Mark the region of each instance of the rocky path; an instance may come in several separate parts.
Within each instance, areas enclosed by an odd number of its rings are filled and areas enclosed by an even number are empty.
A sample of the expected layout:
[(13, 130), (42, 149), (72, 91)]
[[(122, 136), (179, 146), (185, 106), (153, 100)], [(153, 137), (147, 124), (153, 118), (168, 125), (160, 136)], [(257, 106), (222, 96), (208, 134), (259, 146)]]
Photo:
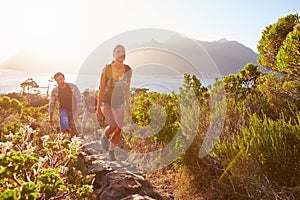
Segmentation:
[(117, 161), (108, 161), (108, 152), (104, 151), (100, 142), (100, 137), (103, 131), (102, 129), (97, 133), (89, 133), (80, 137), (84, 148), (84, 152), (78, 156), (78, 167), (85, 174), (93, 174), (95, 175), (93, 183), (94, 187), (94, 193), (91, 198), (93, 199), (110, 200), (124, 200), (163, 199), (160, 195), (154, 192), (153, 189), (143, 176), (143, 172), (135, 166), (130, 164), (133, 159), (128, 156), (127, 152), (117, 147), (115, 151), (116, 155)]

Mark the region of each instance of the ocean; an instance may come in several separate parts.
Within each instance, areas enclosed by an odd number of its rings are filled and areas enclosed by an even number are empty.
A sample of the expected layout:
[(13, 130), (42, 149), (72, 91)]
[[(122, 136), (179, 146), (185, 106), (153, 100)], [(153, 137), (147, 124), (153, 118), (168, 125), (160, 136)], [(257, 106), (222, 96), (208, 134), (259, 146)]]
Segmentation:
[[(46, 94), (47, 86), (50, 90), (57, 84), (52, 80), (53, 74), (51, 73), (43, 73), (22, 71), (2, 69), (0, 69), (0, 76), (2, 81), (0, 83), (0, 94), (5, 94), (11, 92), (21, 92), (20, 84), (25, 81), (29, 78), (31, 78), (42, 88), (40, 92)], [(147, 88), (152, 91), (163, 93), (170, 93), (173, 91), (178, 92), (180, 87), (183, 83), (183, 76), (178, 77), (162, 76), (145, 75), (133, 74), (131, 84), (131, 88)], [(75, 83), (79, 87), (80, 91), (84, 91), (87, 88), (91, 90), (99, 88), (99, 82), (100, 78), (99, 75), (92, 75), (70, 74), (65, 74), (65, 81), (68, 82)], [(211, 84), (216, 80), (212, 78), (201, 78), (201, 82), (205, 87)]]

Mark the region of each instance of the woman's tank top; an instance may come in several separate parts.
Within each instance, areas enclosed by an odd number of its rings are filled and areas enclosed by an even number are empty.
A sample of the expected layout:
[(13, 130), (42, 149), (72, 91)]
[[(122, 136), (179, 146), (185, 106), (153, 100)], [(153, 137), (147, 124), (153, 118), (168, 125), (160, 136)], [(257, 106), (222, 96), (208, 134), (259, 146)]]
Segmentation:
[(119, 80), (115, 80), (113, 77), (112, 71), (112, 67), (111, 65), (107, 65), (105, 70), (104, 71), (106, 78), (106, 82), (104, 92), (104, 97), (103, 102), (105, 102), (115, 107), (118, 106), (123, 105), (125, 101), (125, 90), (128, 84), (128, 73), (127, 73), (130, 69), (131, 68), (127, 65), (124, 65), (125, 69), (125, 73), (123, 77)]

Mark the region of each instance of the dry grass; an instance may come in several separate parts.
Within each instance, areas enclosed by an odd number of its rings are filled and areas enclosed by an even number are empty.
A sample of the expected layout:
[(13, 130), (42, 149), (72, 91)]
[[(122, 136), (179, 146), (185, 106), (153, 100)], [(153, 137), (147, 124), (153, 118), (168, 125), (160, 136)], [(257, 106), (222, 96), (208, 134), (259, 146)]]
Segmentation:
[(177, 200), (188, 200), (192, 199), (194, 200), (215, 199), (218, 193), (216, 187), (218, 179), (214, 176), (212, 176), (210, 171), (205, 168), (194, 168), (192, 172), (191, 169), (187, 167), (183, 167), (179, 170), (176, 170), (166, 167), (146, 174), (146, 178), (154, 189), (154, 191), (161, 195), (163, 199), (170, 200), (172, 199)]

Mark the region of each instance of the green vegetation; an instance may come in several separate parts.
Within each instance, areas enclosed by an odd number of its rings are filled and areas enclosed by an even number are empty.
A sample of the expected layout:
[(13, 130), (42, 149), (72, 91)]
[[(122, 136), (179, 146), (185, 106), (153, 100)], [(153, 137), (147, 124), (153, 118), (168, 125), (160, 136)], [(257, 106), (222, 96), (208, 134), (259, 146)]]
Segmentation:
[[(1, 119), (0, 126), (1, 131), (0, 140), (0, 199), (49, 199), (53, 197), (60, 198), (78, 198), (83, 199), (93, 192), (91, 184), (92, 180), (92, 176), (87, 176), (77, 169), (77, 156), (82, 151), (80, 141), (64, 139), (65, 136), (60, 134), (56, 129), (49, 127), (47, 120), (48, 117), (47, 104), (38, 106), (29, 102), (31, 95), (23, 99), (21, 95), (11, 94), (0, 98), (0, 114), (5, 117)], [(44, 96), (33, 95), (37, 102), (44, 102)], [(14, 98), (10, 98), (9, 96), (17, 97), (20, 101)]]
[[(268, 72), (260, 71), (257, 65), (250, 63), (237, 73), (229, 75), (206, 88), (195, 75), (185, 74), (184, 82), (178, 94), (162, 94), (138, 88), (134, 89), (131, 99), (131, 118), (136, 124), (127, 124), (124, 128), (123, 140), (126, 148), (135, 152), (150, 152), (163, 148), (176, 136), (176, 143), (174, 151), (183, 152), (179, 158), (168, 166), (153, 172), (158, 178), (149, 180), (157, 186), (157, 190), (172, 190), (174, 199), (300, 199), (300, 193), (300, 75), (299, 38), (300, 24), (298, 14), (291, 14), (266, 27), (258, 44), (259, 56), (258, 63)], [(0, 98), (0, 113), (3, 117), (0, 121), (0, 187), (1, 199), (33, 199), (69, 196), (84, 199), (91, 193), (90, 177), (84, 176), (76, 167), (76, 158), (82, 148), (78, 142), (61, 139), (55, 128), (49, 128), (47, 120), (47, 100), (40, 96), (9, 94)], [(204, 158), (199, 158), (199, 152), (213, 119), (217, 119), (217, 113), (224, 113), (224, 122), (215, 125), (223, 125), (220, 135), (212, 150)], [(223, 93), (227, 97), (216, 105), (212, 105), (213, 95)], [(187, 150), (184, 147), (191, 137), (192, 141)], [(147, 127), (154, 124), (160, 129)], [(143, 134), (151, 137), (140, 138)], [(226, 103), (226, 111), (221, 109)], [(217, 112), (213, 113), (214, 108)]]
[[(174, 175), (170, 179), (172, 192), (179, 191), (174, 195), (179, 199), (296, 199), (300, 198), (299, 180), (300, 148), (300, 113), (299, 48), (299, 16), (295, 14), (279, 19), (277, 23), (269, 26), (264, 31), (258, 47), (260, 52), (259, 61), (260, 65), (269, 71), (263, 73), (256, 65), (249, 63), (239, 73), (229, 75), (208, 88), (201, 87), (201, 80), (187, 74), (185, 76), (185, 81), (178, 95), (172, 96), (173, 102), (170, 110), (164, 109), (167, 116), (174, 116), (173, 125), (167, 124), (169, 131), (164, 131), (163, 138), (167, 135), (173, 136), (178, 130), (170, 127), (193, 126), (194, 121), (181, 119), (182, 112), (178, 109), (178, 100), (187, 95), (188, 88), (192, 88), (198, 100), (200, 113), (197, 133), (195, 138), (187, 151), (171, 165), (159, 171), (161, 179), (171, 170)], [(218, 141), (208, 155), (201, 159), (197, 156), (209, 128), (210, 123), (213, 118), (211, 100), (214, 93), (222, 92), (224, 90), (226, 97), (226, 112), (223, 128)], [(139, 141), (135, 139), (131, 140), (131, 147), (138, 151), (142, 147), (148, 146), (148, 151), (154, 151), (152, 144), (158, 140), (154, 136), (152, 141)], [(133, 118), (141, 119), (140, 124), (149, 123), (147, 112), (145, 104), (135, 104), (135, 108), (146, 109), (142, 112), (133, 112)], [(153, 94), (144, 92), (135, 99), (147, 96), (143, 101), (152, 100), (152, 104), (158, 104), (167, 98), (161, 94), (156, 99)], [(156, 184), (165, 185), (165, 180), (155, 181)], [(177, 148), (186, 140), (182, 139), (178, 143)], [(162, 149), (165, 144), (154, 147)], [(193, 130), (189, 130), (191, 135)]]

